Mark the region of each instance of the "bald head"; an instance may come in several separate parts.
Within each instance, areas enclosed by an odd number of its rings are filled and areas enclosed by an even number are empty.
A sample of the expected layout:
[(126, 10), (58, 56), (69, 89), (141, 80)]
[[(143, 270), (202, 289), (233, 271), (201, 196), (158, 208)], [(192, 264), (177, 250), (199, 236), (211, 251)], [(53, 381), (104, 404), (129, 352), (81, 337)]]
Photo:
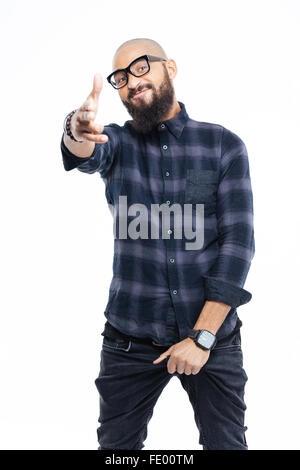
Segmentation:
[(115, 80), (121, 85), (117, 89), (122, 102), (132, 117), (132, 125), (138, 133), (148, 133), (159, 122), (165, 119), (169, 119), (181, 109), (179, 104), (176, 100), (173, 82), (177, 72), (177, 68), (176, 63), (173, 59), (169, 59), (165, 51), (158, 42), (148, 38), (136, 38), (128, 40), (120, 45), (114, 54), (112, 66), (114, 72), (121, 69), (125, 69), (133, 62), (140, 57), (146, 55), (155, 57), (149, 59), (149, 64), (135, 62), (137, 69), (131, 69), (127, 76), (120, 72), (116, 74)]
[[(127, 58), (129, 54), (134, 58), (142, 55), (147, 54), (158, 56), (167, 59), (167, 54), (158, 42), (148, 38), (135, 38), (126, 41), (119, 46), (114, 55), (112, 64), (113, 70), (120, 68), (120, 63), (123, 63), (122, 57)], [(121, 67), (127, 67), (128, 63), (121, 65)]]

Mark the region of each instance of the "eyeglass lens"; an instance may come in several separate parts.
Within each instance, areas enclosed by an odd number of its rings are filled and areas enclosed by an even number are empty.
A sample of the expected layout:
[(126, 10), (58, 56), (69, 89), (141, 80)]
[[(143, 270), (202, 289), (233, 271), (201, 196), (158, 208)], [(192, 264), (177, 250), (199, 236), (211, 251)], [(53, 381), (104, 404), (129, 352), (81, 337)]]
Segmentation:
[[(148, 72), (149, 70), (149, 66), (147, 60), (144, 59), (140, 59), (132, 64), (130, 68), (130, 71), (136, 76), (141, 76)], [(126, 74), (124, 71), (119, 71), (114, 74), (111, 78), (112, 83), (115, 87), (120, 88), (123, 86), (127, 83), (127, 79)]]

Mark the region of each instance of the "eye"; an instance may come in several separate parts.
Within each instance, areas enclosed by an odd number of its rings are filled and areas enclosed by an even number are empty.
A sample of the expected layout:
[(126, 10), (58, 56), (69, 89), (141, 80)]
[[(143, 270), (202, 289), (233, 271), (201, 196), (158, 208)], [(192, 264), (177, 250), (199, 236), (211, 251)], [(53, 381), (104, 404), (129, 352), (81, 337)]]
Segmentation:
[(125, 80), (125, 77), (123, 77), (118, 80), (117, 81), (118, 86), (121, 82), (122, 84), (122, 80)]
[(146, 65), (145, 65), (141, 66), (138, 68), (138, 71), (143, 71), (148, 68), (147, 67)]

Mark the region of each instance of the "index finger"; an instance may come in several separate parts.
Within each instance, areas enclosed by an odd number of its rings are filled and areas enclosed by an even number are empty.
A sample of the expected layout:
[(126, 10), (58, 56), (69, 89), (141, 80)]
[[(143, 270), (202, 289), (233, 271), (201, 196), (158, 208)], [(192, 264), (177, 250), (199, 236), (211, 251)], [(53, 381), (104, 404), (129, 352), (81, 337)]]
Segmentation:
[(170, 352), (169, 350), (161, 354), (158, 358), (153, 361), (153, 363), (157, 364), (158, 363), (159, 363), (171, 354), (171, 350)]

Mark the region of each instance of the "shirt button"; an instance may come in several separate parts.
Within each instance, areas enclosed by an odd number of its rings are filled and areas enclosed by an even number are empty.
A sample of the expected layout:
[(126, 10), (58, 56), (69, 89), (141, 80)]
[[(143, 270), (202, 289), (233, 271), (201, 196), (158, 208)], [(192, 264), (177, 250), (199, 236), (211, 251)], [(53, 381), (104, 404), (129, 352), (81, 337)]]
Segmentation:
[(160, 127), (163, 129), (165, 128), (165, 125), (162, 123)]
[(166, 232), (169, 234), (173, 233), (172, 232), (172, 230), (170, 229)]
[(166, 204), (169, 205), (170, 203), (169, 199), (168, 201), (167, 199)]
[(162, 149), (163, 148), (165, 150), (169, 149), (168, 148), (168, 146), (167, 145), (163, 145)]
[(174, 261), (174, 258), (170, 258), (169, 261), (172, 263), (174, 263), (175, 259)]
[(177, 290), (173, 290), (173, 294), (177, 294)]
[(170, 174), (167, 170), (165, 173), (165, 177), (166, 175), (168, 177)]

